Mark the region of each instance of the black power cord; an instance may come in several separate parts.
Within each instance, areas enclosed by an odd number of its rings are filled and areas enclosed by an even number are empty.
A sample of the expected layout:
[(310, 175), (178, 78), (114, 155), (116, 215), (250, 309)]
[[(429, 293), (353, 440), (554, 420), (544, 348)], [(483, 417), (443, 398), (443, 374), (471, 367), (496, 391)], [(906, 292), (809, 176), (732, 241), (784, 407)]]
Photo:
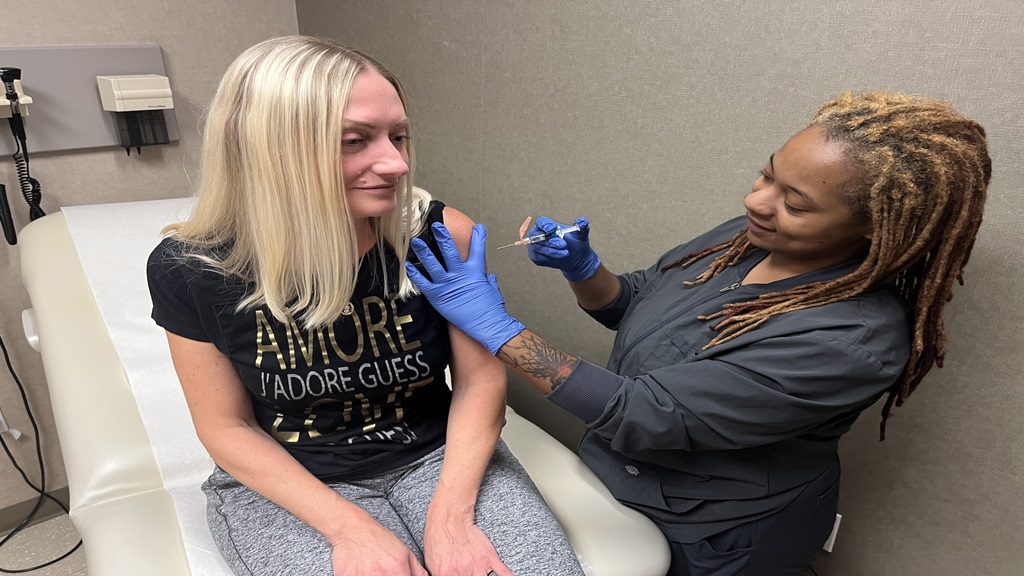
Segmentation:
[(29, 219), (33, 221), (45, 215), (40, 205), (42, 196), (41, 187), (38, 181), (30, 175), (29, 164), (29, 159), (24, 141), (16, 139), (16, 151), (12, 158), (14, 160), (20, 189), (23, 197), (29, 208)]
[[(25, 483), (39, 495), (35, 505), (33, 509), (24, 520), (0, 541), (0, 547), (4, 546), (11, 539), (29, 525), (41, 508), (45, 499), (49, 499), (58, 505), (65, 513), (69, 513), (68, 507), (45, 491), (45, 468), (42, 455), (40, 435), (38, 426), (29, 405), (26, 392), (12, 365), (7, 347), (0, 335), (0, 347), (3, 353), (7, 368), (18, 388), (27, 414), (31, 423), (35, 437), (35, 446), (40, 472), (40, 486), (36, 486), (17, 462), (2, 435), (0, 435), (0, 442), (9, 459), (20, 474)], [(66, 558), (76, 551), (83, 544), (80, 538), (78, 543), (69, 551), (55, 559), (33, 567), (20, 569), (8, 569), (0, 567), (0, 573), (13, 574), (30, 572), (56, 563)]]
[[(13, 82), (21, 79), (21, 69), (2, 66), (0, 73), (5, 98), (9, 101), (12, 113), (9, 122), (17, 149), (12, 157), (15, 162), (20, 189), (29, 209), (30, 220), (36, 220), (46, 214), (40, 207), (41, 193), (39, 182), (30, 175), (28, 150), (22, 115), (20, 111), (19, 98)], [(31, 512), (9, 533), (0, 540), (0, 547), (4, 546), (15, 536), (27, 527), (40, 511), (46, 499), (52, 500), (64, 513), (69, 513), (69, 508), (57, 499), (46, 493), (46, 473), (42, 454), (39, 428), (30, 407), (25, 389), (13, 367), (7, 347), (0, 335), (0, 344), (7, 368), (18, 388), (35, 436), (35, 448), (40, 471), (40, 486), (35, 485), (17, 461), (1, 434), (0, 443), (11, 462), (26, 484), (39, 495)], [(0, 218), (3, 224), (3, 232), (9, 244), (16, 244), (16, 239), (5, 191), (0, 187), (2, 194), (0, 205)], [(33, 567), (21, 569), (7, 569), (0, 567), (0, 573), (11, 574), (31, 572), (59, 562), (74, 553), (83, 543), (80, 538), (78, 543), (69, 551), (55, 559)]]

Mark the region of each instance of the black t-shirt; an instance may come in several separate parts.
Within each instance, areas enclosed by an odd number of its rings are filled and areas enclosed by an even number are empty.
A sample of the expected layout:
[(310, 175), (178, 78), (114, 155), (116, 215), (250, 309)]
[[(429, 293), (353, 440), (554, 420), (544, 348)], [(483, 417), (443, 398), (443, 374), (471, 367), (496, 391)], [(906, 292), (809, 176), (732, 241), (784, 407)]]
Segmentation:
[[(312, 473), (323, 479), (353, 479), (375, 474), (413, 461), (444, 444), (451, 394), (443, 374), (451, 356), (446, 320), (420, 294), (404, 301), (386, 297), (377, 246), (362, 259), (350, 314), (341, 315), (331, 326), (318, 330), (302, 330), (294, 319), (279, 323), (264, 305), (237, 311), (238, 304), (251, 288), (239, 278), (227, 276), (187, 254), (186, 245), (167, 237), (151, 253), (147, 269), (155, 323), (172, 333), (193, 340), (212, 343), (231, 360), (251, 396), (257, 423)], [(437, 254), (438, 250), (428, 224), (442, 220), (443, 203), (432, 201), (422, 238)], [(384, 249), (391, 294), (396, 294), (399, 260), (393, 249)], [(408, 258), (419, 265), (411, 250)]]

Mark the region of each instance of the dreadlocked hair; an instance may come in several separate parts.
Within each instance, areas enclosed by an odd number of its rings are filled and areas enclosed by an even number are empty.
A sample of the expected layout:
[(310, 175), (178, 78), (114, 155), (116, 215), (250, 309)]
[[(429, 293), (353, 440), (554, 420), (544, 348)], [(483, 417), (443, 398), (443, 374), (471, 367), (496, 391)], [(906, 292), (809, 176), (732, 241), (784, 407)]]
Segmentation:
[[(848, 91), (822, 106), (808, 127), (821, 127), (827, 139), (843, 144), (857, 175), (847, 188), (845, 200), (850, 204), (856, 218), (872, 224), (871, 244), (865, 260), (854, 272), (839, 278), (762, 295), (754, 301), (726, 304), (721, 310), (700, 319), (721, 319), (711, 327), (719, 332), (704, 349), (738, 338), (778, 315), (844, 300), (876, 289), (891, 280), (909, 305), (908, 322), (912, 332), (911, 353), (903, 372), (889, 390), (881, 413), (880, 440), (885, 439), (885, 425), (893, 406), (902, 406), (934, 364), (941, 368), (948, 339), (943, 320), (944, 305), (952, 299), (953, 280), (960, 282), (980, 225), (991, 171), (985, 132), (979, 124), (958, 114), (948, 103), (919, 96), (874, 92), (857, 96)], [(688, 256), (662, 269), (688, 266), (710, 254), (724, 250), (691, 284), (701, 284), (738, 262), (751, 247), (745, 229), (728, 241)]]

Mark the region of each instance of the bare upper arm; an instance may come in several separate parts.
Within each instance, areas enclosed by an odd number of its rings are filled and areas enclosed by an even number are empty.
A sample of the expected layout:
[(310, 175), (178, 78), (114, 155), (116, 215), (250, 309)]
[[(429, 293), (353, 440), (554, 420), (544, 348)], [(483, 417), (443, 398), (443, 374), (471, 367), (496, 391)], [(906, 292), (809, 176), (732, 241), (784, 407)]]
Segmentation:
[(173, 363), (184, 393), (196, 429), (201, 440), (205, 434), (223, 427), (241, 424), (256, 426), (250, 397), (231, 361), (211, 343), (192, 340), (166, 331), (169, 348)]
[[(504, 365), (481, 345), (450, 324), (449, 326), (452, 354), (451, 363), (453, 382), (453, 388), (459, 381), (480, 380), (488, 382), (492, 385), (495, 379), (505, 379)], [(463, 258), (467, 258), (474, 221), (459, 210), (446, 205), (443, 213), (444, 223), (456, 244)]]
[(449, 231), (459, 250), (462, 257), (467, 258), (469, 247), (474, 221), (460, 211), (449, 206), (445, 206), (443, 213), (444, 225)]

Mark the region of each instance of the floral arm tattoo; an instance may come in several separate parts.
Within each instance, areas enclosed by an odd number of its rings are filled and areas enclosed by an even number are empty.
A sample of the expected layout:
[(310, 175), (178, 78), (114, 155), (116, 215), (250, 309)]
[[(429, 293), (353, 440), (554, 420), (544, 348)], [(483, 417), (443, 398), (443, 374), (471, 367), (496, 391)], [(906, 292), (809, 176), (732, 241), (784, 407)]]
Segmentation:
[(527, 331), (520, 334), (521, 337), (507, 343), (498, 353), (499, 358), (512, 368), (540, 380), (550, 381), (552, 391), (562, 384), (569, 376), (579, 362), (578, 358), (565, 353), (557, 349), (545, 340)]

